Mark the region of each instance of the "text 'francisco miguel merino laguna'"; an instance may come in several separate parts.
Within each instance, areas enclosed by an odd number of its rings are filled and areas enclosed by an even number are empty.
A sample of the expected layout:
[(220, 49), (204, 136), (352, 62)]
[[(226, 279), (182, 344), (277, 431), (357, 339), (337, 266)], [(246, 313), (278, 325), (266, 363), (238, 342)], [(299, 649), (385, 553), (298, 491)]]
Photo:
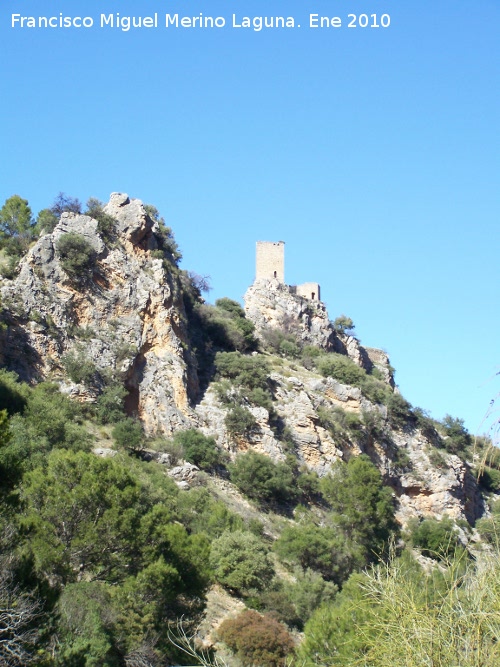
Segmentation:
[(100, 14), (99, 20), (89, 16), (69, 16), (61, 13), (57, 16), (25, 16), (18, 14), (11, 14), (11, 28), (47, 28), (51, 29), (64, 28), (117, 28), (125, 32), (132, 29), (161, 27), (168, 28), (251, 28), (255, 31), (259, 31), (265, 28), (290, 28), (299, 27), (293, 17), (276, 16), (272, 17), (257, 16), (253, 17), (232, 15), (230, 20), (222, 16), (206, 16), (201, 13), (196, 16), (185, 16), (177, 14), (165, 14), (163, 19), (158, 13), (147, 16), (122, 16), (118, 13), (110, 14)]

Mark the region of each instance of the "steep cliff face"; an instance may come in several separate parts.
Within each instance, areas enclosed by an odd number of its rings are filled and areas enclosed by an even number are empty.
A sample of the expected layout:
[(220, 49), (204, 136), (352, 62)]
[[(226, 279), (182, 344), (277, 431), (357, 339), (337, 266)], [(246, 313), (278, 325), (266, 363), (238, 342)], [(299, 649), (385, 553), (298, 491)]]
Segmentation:
[(332, 351), (349, 356), (357, 365), (369, 371), (375, 366), (380, 370), (386, 382), (394, 386), (394, 380), (388, 357), (383, 351), (372, 348), (364, 348), (355, 337), (335, 331), (329, 319), (324, 302), (308, 299), (294, 293), (291, 288), (275, 279), (261, 279), (255, 281), (248, 289), (244, 296), (246, 316), (254, 323), (258, 337), (263, 338), (269, 329), (278, 329), (293, 334), (303, 344), (316, 346), (327, 351)]
[[(323, 378), (312, 372), (284, 361), (280, 372), (273, 372), (270, 377), (273, 388), (273, 416), (264, 408), (246, 404), (256, 421), (256, 428), (244, 437), (233, 437), (224, 423), (228, 408), (219, 399), (212, 385), (196, 409), (203, 432), (217, 439), (219, 445), (233, 456), (250, 448), (270, 456), (276, 461), (285, 460), (292, 440), (294, 452), (299, 462), (322, 476), (329, 473), (335, 462), (365, 453), (375, 462), (387, 482), (393, 489), (398, 505), (397, 519), (404, 525), (413, 517), (441, 517), (445, 516), (472, 521), (482, 513), (482, 500), (468, 466), (458, 457), (441, 451), (439, 468), (432, 462), (433, 444), (415, 425), (398, 429), (390, 426), (386, 406), (374, 404), (366, 399), (358, 388), (342, 384), (331, 378)], [(361, 421), (355, 430), (332, 428), (327, 419), (336, 409), (357, 417)], [(276, 435), (276, 422), (287, 429), (288, 437), (286, 442)], [(376, 431), (363, 425), (370, 422), (379, 424)]]
[(327, 310), (321, 301), (314, 301), (292, 294), (288, 286), (275, 279), (261, 279), (256, 281), (248, 289), (244, 296), (246, 316), (255, 324), (257, 336), (262, 337), (266, 330), (270, 328), (275, 328), (288, 332), (292, 332), (305, 344), (315, 345), (326, 350), (336, 350), (338, 343), (337, 339), (329, 323)]
[[(18, 277), (2, 285), (2, 303), (10, 312), (10, 324), (2, 352), (2, 364), (18, 372), (23, 379), (53, 379), (61, 382), (62, 390), (81, 400), (94, 400), (109, 375), (123, 379), (128, 390), (127, 405), (129, 412), (139, 416), (148, 432), (160, 431), (170, 433), (188, 423), (190, 412), (190, 396), (197, 391), (197, 378), (188, 348), (184, 308), (177, 267), (160, 257), (161, 229), (148, 215), (141, 201), (115, 192), (103, 211), (116, 220), (109, 240), (103, 237), (97, 221), (88, 216), (64, 213), (53, 233), (42, 236), (21, 262)], [(91, 278), (83, 285), (75, 283), (62, 267), (58, 241), (68, 233), (78, 234), (95, 249), (96, 261)], [(95, 366), (96, 372), (92, 380), (84, 384), (69, 381), (64, 364), (69, 357), (75, 364), (89, 362)]]
[[(365, 453), (376, 463), (398, 499), (398, 517), (404, 525), (412, 516), (450, 517), (473, 520), (482, 513), (482, 501), (468, 466), (458, 457), (440, 450), (440, 468), (433, 463), (434, 443), (411, 421), (397, 428), (390, 421), (387, 406), (369, 401), (359, 388), (343, 384), (330, 377), (325, 378), (295, 362), (270, 357), (275, 370), (270, 376), (274, 415), (263, 408), (246, 403), (255, 420), (257, 426), (244, 437), (234, 437), (228, 432), (225, 422), (228, 408), (219, 398), (214, 386), (210, 387), (196, 410), (202, 429), (217, 438), (219, 445), (233, 455), (250, 447), (277, 460), (284, 460), (292, 442), (298, 461), (321, 476), (328, 473), (336, 461)], [(272, 279), (256, 281), (245, 293), (245, 312), (256, 328), (257, 335), (264, 339), (268, 331), (273, 328), (293, 334), (302, 345), (311, 345), (348, 356), (359, 366), (370, 372), (379, 370), (378, 376), (394, 390), (393, 370), (386, 353), (375, 348), (363, 348), (356, 338), (335, 332), (331, 324), (324, 304), (294, 295), (286, 285)], [(356, 426), (350, 430), (331, 423), (328, 416), (339, 410), (348, 415)], [(285, 428), (289, 434), (286, 442), (277, 433)]]

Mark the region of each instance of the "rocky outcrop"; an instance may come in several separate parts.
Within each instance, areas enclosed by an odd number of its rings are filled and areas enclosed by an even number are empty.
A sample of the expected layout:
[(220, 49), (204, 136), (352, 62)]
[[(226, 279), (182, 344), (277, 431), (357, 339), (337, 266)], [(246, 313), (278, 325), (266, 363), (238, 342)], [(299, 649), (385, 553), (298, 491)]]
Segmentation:
[[(295, 452), (300, 462), (321, 475), (327, 474), (335, 462), (354, 454), (361, 454), (365, 449), (357, 445), (351, 445), (344, 439), (335, 439), (323, 424), (318, 412), (318, 408), (330, 410), (340, 407), (350, 412), (359, 414), (362, 410), (375, 411), (384, 417), (387, 411), (382, 407), (375, 407), (361, 396), (360, 390), (340, 383), (331, 378), (319, 378), (304, 370), (301, 377), (287, 376), (275, 372), (270, 375), (273, 391), (275, 417), (288, 431), (289, 437), (293, 440)], [(224, 423), (228, 408), (220, 401), (215, 390), (210, 387), (196, 410), (202, 429), (208, 435), (214, 436), (220, 446), (233, 455), (250, 448), (268, 455), (276, 461), (285, 460), (287, 445), (276, 436), (276, 427), (273, 431), (270, 414), (264, 407), (246, 405), (256, 420), (257, 427), (244, 437), (234, 437), (229, 434)]]
[(288, 333), (293, 333), (301, 343), (315, 345), (326, 350), (335, 350), (335, 335), (330, 325), (325, 305), (319, 301), (313, 301), (291, 293), (289, 287), (275, 279), (256, 280), (248, 289), (244, 296), (246, 316), (253, 322), (256, 328), (256, 335), (262, 337), (266, 330), (272, 328), (277, 328)]
[(185, 461), (180, 464), (170, 469), (168, 473), (171, 477), (177, 480), (188, 481), (192, 481), (196, 476), (200, 469), (195, 465), (191, 463)]
[[(23, 259), (16, 280), (3, 282), (2, 303), (9, 308), (11, 316), (9, 331), (15, 334), (6, 337), (3, 351), (3, 364), (17, 371), (23, 379), (53, 379), (60, 382), (63, 390), (80, 400), (94, 400), (110, 375), (126, 380), (128, 413), (139, 416), (148, 432), (161, 431), (168, 434), (191, 422), (190, 398), (197, 391), (197, 377), (190, 356), (182, 295), (176, 265), (157, 256), (161, 240), (158, 234), (158, 224), (149, 217), (141, 201), (115, 192), (104, 210), (116, 220), (111, 238), (106, 240), (99, 231), (99, 223), (89, 216), (64, 213), (53, 232), (40, 238)], [(57, 248), (58, 239), (70, 232), (80, 235), (94, 248), (97, 258), (92, 277), (83, 289), (63, 269)], [(96, 371), (91, 381), (83, 383), (69, 382), (64, 369), (67, 358), (94, 366)], [(18, 350), (20, 340), (24, 348), (22, 354)]]
[(225, 420), (228, 408), (220, 402), (217, 393), (213, 387), (209, 387), (202, 400), (196, 407), (196, 414), (200, 428), (206, 435), (213, 436), (216, 440), (218, 445), (234, 457), (238, 453), (251, 449), (270, 456), (274, 461), (284, 460), (285, 456), (283, 446), (277, 439), (269, 424), (269, 412), (264, 408), (250, 405), (246, 406), (254, 417), (257, 426), (249, 435), (232, 437), (225, 426)]
[(261, 279), (255, 281), (248, 289), (244, 296), (246, 316), (255, 324), (257, 338), (265, 339), (267, 330), (276, 329), (292, 334), (301, 345), (314, 345), (326, 351), (331, 351), (346, 355), (352, 359), (355, 363), (369, 372), (375, 367), (380, 370), (382, 379), (394, 387), (393, 373), (387, 356), (383, 351), (372, 348), (364, 348), (355, 337), (334, 330), (324, 303), (306, 298), (297, 294), (288, 286), (275, 279)]
[(97, 447), (92, 449), (92, 452), (97, 456), (103, 458), (111, 458), (115, 457), (118, 453), (118, 451), (110, 448), (102, 447)]
[[(214, 436), (219, 444), (233, 458), (239, 453), (251, 449), (267, 455), (277, 461), (283, 461), (290, 450), (290, 440), (299, 462), (322, 476), (329, 473), (336, 462), (364, 453), (369, 455), (393, 490), (397, 500), (399, 521), (405, 526), (411, 517), (439, 517), (445, 516), (472, 521), (482, 514), (481, 499), (467, 465), (457, 457), (440, 450), (438, 455), (441, 462), (439, 468), (433, 460), (436, 450), (418, 428), (409, 426), (404, 430), (390, 429), (386, 406), (373, 404), (364, 397), (359, 389), (342, 384), (331, 378), (321, 378), (302, 368), (297, 376), (273, 372), (270, 377), (273, 390), (274, 418), (264, 408), (247, 405), (257, 423), (257, 427), (248, 435), (234, 437), (229, 434), (224, 423), (228, 408), (220, 402), (216, 391), (211, 386), (196, 410), (202, 430), (208, 435)], [(365, 419), (369, 413), (379, 425), (378, 433), (374, 436), (364, 429), (350, 434), (346, 430), (332, 431), (325, 422), (325, 417), (339, 409)], [(287, 429), (287, 443), (276, 435), (276, 423)]]
[(394, 434), (395, 443), (408, 454), (411, 463), (410, 469), (395, 475), (388, 470), (387, 477), (398, 497), (398, 519), (403, 526), (413, 517), (417, 516), (426, 518), (430, 517), (440, 519), (447, 516), (472, 522), (484, 512), (483, 502), (468, 465), (457, 456), (438, 450), (439, 464), (435, 462), (436, 452), (420, 431), (416, 430), (408, 434)]
[(385, 351), (375, 348), (366, 347), (364, 350), (373, 368), (377, 368), (380, 373), (382, 379), (392, 387), (395, 388), (394, 375), (394, 370), (390, 363), (388, 355)]

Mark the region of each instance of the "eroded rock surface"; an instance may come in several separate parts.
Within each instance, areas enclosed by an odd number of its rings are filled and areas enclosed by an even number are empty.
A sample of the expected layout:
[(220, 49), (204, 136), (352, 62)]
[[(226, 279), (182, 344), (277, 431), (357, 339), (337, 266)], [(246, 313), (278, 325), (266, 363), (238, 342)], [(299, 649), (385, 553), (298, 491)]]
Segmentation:
[[(18, 372), (23, 379), (48, 378), (61, 381), (62, 389), (80, 400), (94, 400), (99, 390), (99, 374), (105, 382), (111, 373), (124, 379), (128, 391), (127, 410), (141, 419), (147, 432), (161, 431), (168, 434), (190, 423), (190, 397), (197, 392), (197, 378), (189, 351), (183, 300), (175, 265), (152, 255), (161, 241), (155, 231), (155, 223), (148, 215), (141, 201), (115, 192), (104, 210), (116, 220), (113, 236), (107, 244), (99, 231), (98, 222), (88, 216), (64, 213), (53, 233), (42, 236), (21, 262), (18, 278), (3, 283), (2, 300), (15, 316), (3, 352), (3, 363)], [(96, 250), (97, 260), (92, 277), (84, 286), (76, 284), (62, 268), (57, 248), (58, 238), (70, 232), (83, 236)], [(96, 370), (95, 390), (65, 378), (64, 361), (69, 355), (94, 365)]]
[(394, 387), (393, 375), (387, 354), (374, 348), (364, 348), (354, 336), (336, 332), (331, 324), (326, 307), (323, 302), (309, 299), (295, 294), (291, 288), (275, 279), (262, 279), (254, 281), (244, 295), (246, 316), (255, 324), (257, 336), (262, 339), (269, 329), (278, 329), (294, 335), (302, 345), (313, 345), (325, 350), (347, 355), (358, 365), (370, 372), (374, 366), (380, 370), (383, 379)]
[[(447, 515), (457, 519), (473, 520), (482, 514), (481, 498), (468, 466), (457, 457), (440, 450), (441, 464), (438, 468), (432, 460), (433, 446), (415, 425), (399, 430), (389, 427), (386, 406), (373, 404), (364, 397), (359, 389), (340, 383), (332, 378), (320, 378), (302, 368), (300, 377), (273, 372), (270, 377), (273, 388), (273, 404), (276, 414), (272, 418), (264, 408), (247, 405), (258, 426), (245, 436), (231, 436), (225, 425), (228, 407), (222, 403), (213, 387), (209, 388), (196, 410), (202, 430), (207, 434), (215, 437), (220, 447), (226, 450), (232, 458), (249, 449), (268, 455), (277, 462), (285, 460), (290, 443), (283, 442), (276, 433), (277, 418), (294, 442), (294, 450), (299, 462), (322, 476), (329, 473), (336, 462), (365, 453), (370, 456), (394, 491), (398, 507), (397, 519), (404, 525), (413, 517), (440, 517)], [(360, 417), (371, 413), (379, 426), (380, 434), (372, 436), (367, 433), (359, 437), (343, 432), (334, 433), (323, 423), (323, 416), (339, 408)]]
[(328, 316), (325, 305), (319, 301), (312, 301), (303, 297), (292, 294), (288, 286), (274, 279), (256, 280), (248, 289), (244, 296), (246, 316), (255, 324), (256, 334), (261, 337), (267, 328), (276, 328), (294, 333), (305, 344), (315, 345), (326, 350), (335, 350), (335, 335), (329, 323)]

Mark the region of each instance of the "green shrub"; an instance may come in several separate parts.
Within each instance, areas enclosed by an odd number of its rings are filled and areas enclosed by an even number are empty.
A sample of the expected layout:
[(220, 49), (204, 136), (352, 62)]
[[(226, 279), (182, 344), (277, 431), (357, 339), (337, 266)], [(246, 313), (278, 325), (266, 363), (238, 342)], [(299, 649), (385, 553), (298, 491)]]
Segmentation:
[(323, 405), (319, 405), (316, 411), (319, 421), (320, 425), (324, 428), (328, 430), (333, 434), (337, 428), (335, 417), (335, 413), (333, 408), (329, 408)]
[(258, 519), (253, 517), (248, 520), (248, 531), (260, 538), (262, 538), (264, 531), (264, 524)]
[(339, 407), (329, 408), (322, 406), (318, 406), (317, 412), (321, 425), (330, 432), (333, 437), (340, 440), (349, 441), (353, 439), (357, 440), (362, 433), (363, 425), (361, 417), (357, 414), (343, 409)]
[(91, 278), (96, 263), (97, 255), (95, 250), (91, 244), (81, 235), (73, 232), (70, 232), (59, 237), (56, 246), (60, 259), (61, 266), (73, 282), (80, 284)]
[(51, 337), (55, 339), (56, 339), (60, 336), (60, 332), (58, 328), (50, 314), (47, 314), (45, 318), (45, 323), (47, 330), (47, 334)]
[(135, 344), (123, 341), (115, 348), (116, 359), (116, 363), (119, 364), (127, 359), (132, 359), (136, 356), (138, 352), (138, 348)]
[(220, 309), (226, 311), (232, 315), (237, 318), (245, 318), (245, 314), (244, 310), (239, 303), (226, 297), (222, 297), (224, 298), (216, 299), (215, 306)]
[(301, 348), (296, 338), (292, 333), (288, 333), (281, 329), (273, 328), (267, 328), (262, 333), (265, 348), (279, 355), (290, 358), (298, 358), (301, 353)]
[(5, 278), (10, 280), (14, 279), (17, 273), (17, 269), (19, 264), (19, 259), (20, 259), (18, 255), (7, 255), (0, 266), (0, 275)]
[(87, 202), (87, 209), (84, 214), (89, 216), (96, 220), (98, 224), (98, 231), (106, 242), (109, 242), (112, 238), (114, 234), (117, 220), (103, 210), (104, 203), (95, 198), (90, 198)]
[(26, 385), (22, 385), (18, 380), (18, 376), (13, 372), (0, 369), (0, 410), (7, 410), (8, 414), (11, 415), (23, 411), (26, 405), (28, 391)]
[(273, 413), (273, 405), (271, 397), (268, 391), (258, 387), (255, 388), (244, 392), (244, 395), (247, 400), (254, 405), (265, 408), (269, 413)]
[(276, 437), (279, 439), (283, 446), (285, 453), (288, 454), (296, 455), (297, 449), (297, 445), (294, 434), (290, 427), (286, 426), (282, 420), (278, 419), (276, 425), (274, 429)]
[(38, 236), (40, 236), (43, 234), (48, 234), (53, 232), (58, 222), (58, 218), (51, 210), (47, 208), (40, 211), (38, 214), (35, 227), (35, 231)]
[(388, 415), (389, 422), (393, 428), (402, 429), (407, 425), (409, 421), (413, 419), (411, 404), (403, 398), (400, 394), (394, 393), (390, 393), (387, 401)]
[(393, 463), (397, 469), (402, 472), (406, 472), (412, 469), (412, 462), (409, 454), (407, 450), (399, 447), (394, 451)]
[(447, 462), (441, 452), (434, 448), (432, 448), (429, 453), (429, 460), (431, 464), (435, 467), (439, 469), (443, 469), (448, 466)]
[(359, 385), (364, 396), (373, 403), (382, 404), (386, 404), (393, 393), (389, 386), (385, 383), (377, 379), (371, 375), (365, 375)]
[(181, 445), (177, 443), (172, 439), (167, 439), (162, 436), (158, 436), (149, 441), (151, 448), (158, 452), (165, 453), (168, 455), (169, 461), (169, 465), (176, 466), (182, 462), (184, 458), (184, 451)]
[(270, 586), (260, 593), (257, 600), (259, 605), (256, 609), (264, 610), (271, 615), (291, 627), (303, 630), (304, 623), (308, 620), (315, 610), (322, 605), (333, 602), (338, 591), (338, 587), (332, 581), (326, 581), (318, 572), (308, 569), (295, 568), (292, 572), (294, 581), (275, 579)]
[(166, 226), (164, 219), (160, 214), (157, 208), (149, 204), (145, 204), (144, 207), (148, 216), (156, 225), (155, 231), (158, 244), (168, 255), (171, 263), (175, 266), (177, 266), (182, 258), (182, 254), (176, 241), (171, 228)]
[(81, 410), (80, 406), (61, 393), (58, 386), (54, 383), (42, 382), (32, 389), (29, 394), (23, 420), (29, 425), (31, 430), (47, 439), (50, 445), (77, 449), (86, 448), (91, 440), (90, 435), (80, 426), (81, 418)]
[(67, 332), (69, 336), (85, 341), (89, 341), (97, 337), (96, 331), (90, 326), (71, 326), (67, 328)]
[(459, 548), (460, 544), (457, 533), (452, 520), (446, 517), (440, 521), (433, 519), (426, 519), (420, 522), (414, 520), (409, 523), (409, 530), (411, 543), (420, 548), (423, 554), (438, 561), (452, 557)]
[(191, 533), (204, 533), (212, 539), (219, 538), (223, 533), (228, 532), (240, 531), (244, 529), (244, 523), (242, 518), (233, 512), (222, 502), (214, 498), (206, 488), (197, 487), (180, 494), (177, 501), (177, 513), (180, 519)]
[(238, 316), (228, 310), (207, 304), (196, 304), (191, 314), (196, 316), (199, 332), (205, 339), (205, 345), (209, 344), (217, 349), (230, 350), (243, 352), (255, 349), (257, 345), (256, 341), (253, 335), (254, 329), (253, 323), (243, 317)]
[(349, 357), (335, 353), (329, 353), (329, 354), (318, 357), (316, 365), (320, 373), (326, 377), (331, 377), (342, 383), (353, 386), (359, 386), (365, 377), (367, 373), (353, 361)]
[(95, 412), (98, 420), (101, 424), (115, 423), (122, 420), (125, 416), (124, 405), (124, 400), (128, 392), (121, 383), (116, 382), (112, 382), (105, 387), (97, 399)]
[(318, 347), (310, 345), (302, 347), (301, 354), (301, 362), (304, 367), (308, 370), (313, 370), (315, 367), (315, 363), (318, 357), (321, 356), (322, 352)]
[(109, 632), (109, 622), (106, 617), (112, 607), (112, 601), (110, 593), (106, 585), (101, 582), (80, 582), (66, 585), (63, 590), (57, 606), (59, 620), (58, 627), (58, 642), (57, 661), (54, 665), (106, 665), (110, 667), (119, 667), (119, 662), (117, 657), (113, 655), (115, 651)]
[(307, 356), (312, 358), (315, 359), (320, 356), (321, 356), (322, 352), (322, 351), (319, 347), (312, 345), (307, 345), (302, 348), (302, 352), (303, 356)]
[(144, 440), (144, 433), (140, 422), (129, 417), (128, 417), (117, 423), (112, 432), (112, 436), (118, 445), (124, 448), (135, 452), (139, 451), (143, 448)]
[(356, 432), (361, 429), (363, 424), (362, 419), (357, 413), (346, 410), (343, 410), (339, 407), (337, 412), (340, 425), (347, 430), (352, 432)]
[(259, 357), (244, 355), (238, 352), (217, 352), (215, 359), (215, 364), (219, 380), (217, 389), (220, 400), (230, 406), (225, 419), (225, 425), (231, 435), (249, 435), (257, 426), (255, 419), (245, 404), (249, 403), (265, 408), (271, 414), (273, 410), (272, 398), (268, 385), (269, 368), (266, 361)]
[(238, 455), (234, 463), (229, 466), (231, 481), (248, 497), (258, 501), (293, 501), (296, 496), (296, 488), (292, 470), (284, 463), (275, 464), (269, 457), (251, 450), (243, 454)]
[(478, 479), (479, 484), (488, 491), (492, 492), (496, 492), (500, 491), (500, 471), (496, 469), (485, 466), (482, 469)]
[(248, 435), (257, 427), (257, 423), (251, 412), (246, 408), (238, 404), (231, 406), (226, 415), (224, 422), (227, 429), (232, 436), (240, 435), (241, 436)]
[(235, 385), (244, 387), (250, 390), (255, 388), (268, 389), (267, 381), (270, 371), (266, 360), (258, 356), (248, 355), (244, 355), (236, 351), (234, 352), (217, 352), (215, 359), (215, 365), (219, 377), (231, 379)]
[(188, 328), (191, 348), (195, 353), (198, 366), (198, 374), (202, 385), (206, 385), (212, 379), (214, 360), (217, 351), (236, 351), (243, 352), (257, 349), (258, 343), (254, 336), (254, 325), (244, 317), (243, 310), (239, 304), (229, 299), (218, 300), (219, 306), (214, 306), (204, 303), (200, 291), (207, 286), (204, 280), (195, 282), (192, 275), (186, 272), (181, 272), (182, 293), (188, 321)]
[(297, 490), (306, 502), (310, 502), (320, 495), (320, 479), (317, 473), (313, 471), (311, 471), (304, 467), (296, 478), (296, 482)]
[(373, 366), (373, 367), (369, 372), (371, 376), (380, 381), (384, 381), (384, 376), (381, 370), (375, 366)]
[(463, 455), (472, 442), (470, 434), (464, 425), (464, 420), (446, 415), (442, 421), (442, 425), (445, 431), (444, 444), (445, 449), (452, 454)]
[(177, 432), (174, 436), (174, 442), (182, 447), (185, 459), (190, 462), (205, 470), (210, 470), (220, 465), (223, 465), (227, 458), (222, 451), (217, 445), (214, 438), (206, 436), (195, 428)]
[(19, 257), (24, 254), (28, 250), (30, 243), (34, 238), (32, 213), (27, 200), (22, 199), (19, 195), (14, 195), (7, 199), (0, 210), (0, 247), (5, 247), (8, 254), (15, 257)]
[(266, 587), (274, 575), (274, 568), (268, 554), (267, 549), (260, 539), (251, 533), (240, 531), (226, 532), (212, 543), (210, 555), (210, 565), (214, 573), (215, 579), (221, 584), (241, 594), (247, 594), (251, 589), (260, 590)]
[(257, 665), (261, 667), (284, 667), (287, 656), (293, 652), (294, 642), (291, 636), (284, 626), (270, 616), (262, 615), (252, 610), (246, 610), (234, 619), (226, 619), (219, 627), (218, 634), (222, 640), (237, 656), (244, 667), (251, 667)]
[(83, 351), (76, 352), (72, 351), (61, 357), (61, 363), (67, 374), (74, 383), (81, 384), (90, 385), (95, 381), (97, 373), (97, 368), (94, 362), (86, 358)]
[(395, 511), (391, 489), (383, 485), (382, 477), (379, 471), (366, 455), (351, 457), (347, 464), (341, 462), (334, 467), (333, 473), (322, 478), (320, 483), (323, 494), (333, 510), (335, 523), (348, 539), (352, 540), (360, 551), (360, 557), (369, 561), (374, 559), (383, 551), (390, 536), (397, 528), (394, 515)]
[(384, 421), (382, 416), (378, 410), (363, 410), (361, 414), (363, 424), (365, 431), (369, 437), (376, 438), (382, 438), (384, 434)]
[(283, 340), (279, 346), (279, 353), (283, 356), (289, 358), (299, 358), (301, 350), (298, 344), (294, 341), (287, 340)]
[(320, 527), (313, 524), (287, 525), (274, 545), (274, 549), (282, 561), (291, 567), (300, 566), (303, 570), (310, 569), (320, 573), (323, 578), (340, 584), (348, 574), (351, 566), (349, 548), (342, 536), (330, 527)]
[(171, 576), (169, 586), (161, 575), (155, 585), (159, 595), (169, 595), (170, 601), (179, 593), (202, 594), (208, 557), (208, 540), (203, 536), (189, 536), (184, 527), (174, 522), (164, 500), (172, 501), (172, 490), (160, 494), (158, 488), (152, 493), (137, 474), (133, 475), (133, 467), (125, 465), (116, 459), (102, 459), (90, 454), (58, 450), (50, 453), (46, 464), (25, 476), (22, 494), (24, 512), (23, 523), (30, 532), (30, 539), (25, 548), (34, 562), (36, 571), (45, 577), (53, 579), (57, 576), (63, 584), (79, 580), (79, 573), (83, 573), (85, 581), (95, 579), (113, 584), (115, 592), (119, 585), (138, 577), (144, 579), (141, 573), (156, 565), (165, 574), (164, 564), (168, 565)]
[(421, 430), (422, 434), (429, 440), (434, 441), (438, 436), (435, 426), (435, 422), (430, 417), (426, 411), (419, 407), (415, 407), (413, 410), (413, 415), (416, 420), (417, 427)]

